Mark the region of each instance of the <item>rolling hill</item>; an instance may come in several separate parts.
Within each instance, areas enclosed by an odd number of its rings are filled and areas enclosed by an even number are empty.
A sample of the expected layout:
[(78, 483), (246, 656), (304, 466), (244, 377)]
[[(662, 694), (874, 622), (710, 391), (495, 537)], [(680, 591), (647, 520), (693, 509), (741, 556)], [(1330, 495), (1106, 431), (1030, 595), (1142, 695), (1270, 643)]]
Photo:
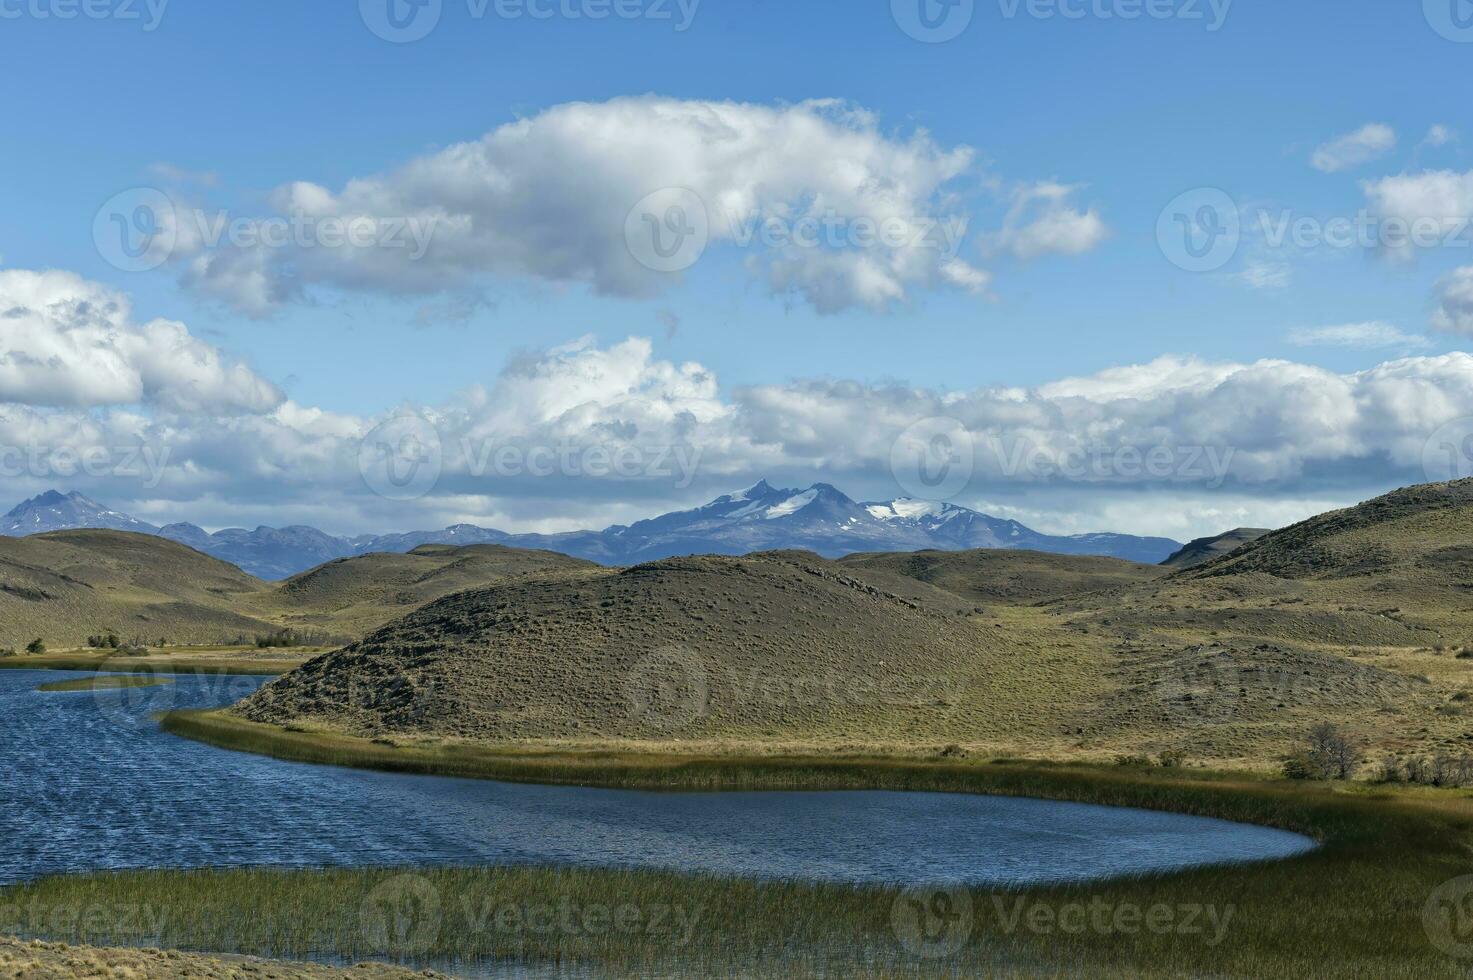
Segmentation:
[(1270, 533), (1270, 529), (1238, 528), (1219, 535), (1194, 540), (1162, 562), (1163, 566), (1172, 569), (1187, 568), (1202, 564), (1228, 554)]
[(628, 569), (558, 573), (448, 596), (278, 680), (239, 707), (248, 719), (397, 740), (535, 742), (597, 746), (659, 743), (663, 748), (842, 748), (933, 752), (944, 743), (979, 753), (1098, 758), (1172, 750), (1216, 762), (1268, 767), (1315, 723), (1333, 719), (1375, 754), (1473, 752), (1473, 498), (1473, 481), (1411, 488), (1274, 533), (1201, 565), (1177, 571), (1104, 559), (998, 552), (854, 555), (837, 562), (802, 552), (663, 560)]
[(194, 638), (217, 640), (229, 635), (271, 632), (271, 623), (241, 610), (250, 598), (268, 586), (229, 564), (155, 536), (108, 530), (59, 531), (22, 538), (0, 537), (0, 646), (17, 647), (39, 636), (52, 646), (80, 645), (88, 635), (114, 630), (125, 639)]
[(78, 530), (0, 539), (0, 647), (18, 647), (39, 636), (52, 648), (81, 646), (88, 636), (114, 630), (121, 638), (187, 644), (217, 644), (291, 627), (310, 630), (344, 643), (424, 603), (456, 591), (509, 578), (586, 567), (590, 564), (560, 555), (491, 546), (461, 549), (430, 545), (405, 555), (370, 555), (336, 561), (282, 583), (263, 582), (222, 561), (155, 535), (105, 530)]
[(1064, 597), (1150, 581), (1168, 574), (1162, 567), (1102, 557), (1057, 555), (1028, 551), (977, 550), (960, 552), (921, 552), (910, 554), (858, 554), (842, 558), (839, 564), (872, 578), (882, 573), (922, 581), (981, 604), (1036, 604)]
[(789, 744), (797, 742), (828, 744), (1026, 732), (1038, 724), (1029, 674), (1046, 674), (1048, 657), (1036, 661), (1005, 650), (1002, 631), (989, 622), (957, 614), (957, 600), (911, 582), (931, 603), (897, 596), (815, 555), (781, 553), (738, 558), (712, 556), (663, 560), (623, 570), (586, 571), (464, 592), (430, 604), (343, 649), (316, 659), (258, 692), (237, 709), (250, 720), (314, 726), (357, 735), (479, 740), (617, 740)]

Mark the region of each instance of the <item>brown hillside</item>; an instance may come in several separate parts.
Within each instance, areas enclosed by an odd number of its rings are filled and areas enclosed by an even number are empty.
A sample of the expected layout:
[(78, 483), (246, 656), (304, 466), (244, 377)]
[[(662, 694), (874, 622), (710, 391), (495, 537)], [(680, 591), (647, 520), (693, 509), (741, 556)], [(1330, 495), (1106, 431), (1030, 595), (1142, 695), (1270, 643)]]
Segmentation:
[(1105, 557), (1075, 556), (1008, 550), (974, 550), (961, 552), (924, 551), (911, 554), (859, 554), (840, 559), (840, 564), (869, 573), (882, 573), (909, 578), (944, 589), (979, 603), (1034, 604), (1064, 597), (1150, 581), (1167, 574), (1162, 568)]
[[(968, 728), (960, 701), (975, 688), (999, 637), (955, 614), (945, 615), (885, 591), (826, 561), (784, 554), (745, 558), (697, 557), (511, 583), (463, 593), (432, 603), (343, 650), (316, 659), (245, 701), (239, 711), (253, 720), (311, 724), (351, 733), (449, 736), (475, 739), (860, 738)], [(995, 730), (1007, 720), (993, 717), (971, 721), (973, 731)]]

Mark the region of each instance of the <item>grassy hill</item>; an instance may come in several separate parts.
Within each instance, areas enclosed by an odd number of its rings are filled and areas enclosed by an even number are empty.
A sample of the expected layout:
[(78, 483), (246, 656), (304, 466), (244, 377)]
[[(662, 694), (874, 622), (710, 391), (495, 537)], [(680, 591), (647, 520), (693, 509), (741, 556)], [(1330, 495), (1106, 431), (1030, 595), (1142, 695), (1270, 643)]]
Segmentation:
[(858, 554), (841, 559), (839, 563), (871, 578), (881, 575), (903, 576), (944, 589), (980, 604), (1026, 605), (1154, 580), (1168, 573), (1163, 568), (1111, 558), (1061, 555), (1026, 551), (977, 550), (960, 552), (923, 551), (911, 554)]
[(253, 607), (275, 622), (310, 630), (325, 630), (357, 637), (434, 599), (508, 578), (544, 573), (594, 568), (593, 563), (546, 551), (532, 551), (493, 545), (467, 546), (425, 545), (403, 554), (378, 553), (333, 561), (291, 578), (250, 598)]
[(1166, 568), (1177, 570), (1196, 566), (1226, 555), (1273, 532), (1269, 529), (1249, 528), (1238, 528), (1219, 535), (1194, 540), (1160, 564)]
[(666, 560), (626, 569), (576, 572), (473, 590), (439, 600), (339, 651), (314, 660), (246, 701), (239, 711), (250, 720), (309, 725), (350, 734), (483, 740), (668, 741), (744, 744), (871, 744), (1027, 733), (1048, 722), (1035, 702), (1069, 658), (1067, 652), (1037, 642), (1041, 656), (1019, 656), (1017, 643), (1029, 640), (987, 620), (960, 614), (956, 598), (910, 582), (923, 601), (891, 593), (837, 564), (803, 553), (774, 553), (743, 558), (701, 557)]
[(265, 583), (226, 563), (157, 536), (102, 530), (76, 530), (18, 538), (0, 537), (0, 647), (18, 648), (40, 636), (52, 649), (81, 646), (89, 636), (113, 630), (124, 640), (167, 640), (172, 644), (218, 644), (292, 627), (346, 642), (426, 602), (466, 588), (543, 571), (592, 567), (588, 563), (554, 554), (488, 546), (461, 548), (428, 545), (406, 555), (369, 555), (334, 562), (281, 583)]
[(783, 750), (799, 746), (931, 753), (952, 742), (968, 752), (1087, 758), (1178, 750), (1201, 759), (1268, 767), (1316, 722), (1334, 719), (1376, 754), (1473, 752), (1473, 495), (1473, 482), (1412, 488), (1263, 537), (1207, 563), (1180, 571), (1108, 560), (1009, 552), (853, 556), (834, 563), (802, 552), (658, 562), (632, 569), (559, 572), (446, 597), (270, 685), (240, 709), (248, 719), (397, 740), (606, 744)]
[(24, 538), (0, 537), (0, 647), (19, 647), (39, 636), (52, 646), (81, 645), (89, 635), (112, 629), (125, 639), (140, 637), (148, 640), (205, 637), (214, 640), (232, 634), (271, 631), (272, 624), (243, 610), (248, 597), (266, 588), (266, 584), (227, 564), (161, 538), (116, 531), (81, 530), (48, 533)]

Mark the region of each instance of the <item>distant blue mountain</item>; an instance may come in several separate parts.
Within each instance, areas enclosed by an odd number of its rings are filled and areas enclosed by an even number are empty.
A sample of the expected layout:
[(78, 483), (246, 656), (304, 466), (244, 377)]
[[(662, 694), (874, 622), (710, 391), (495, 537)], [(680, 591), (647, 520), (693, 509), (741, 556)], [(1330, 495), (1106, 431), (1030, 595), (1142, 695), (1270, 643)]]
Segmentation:
[(1156, 565), (1183, 547), (1171, 539), (1105, 533), (1068, 536), (1043, 535), (1015, 521), (999, 519), (954, 504), (903, 499), (859, 504), (831, 485), (820, 483), (804, 489), (779, 489), (763, 481), (744, 490), (722, 496), (699, 508), (667, 514), (627, 526), (549, 535), (507, 533), (468, 524), (436, 531), (340, 537), (309, 527), (229, 529), (211, 533), (192, 524), (176, 523), (159, 528), (104, 507), (80, 495), (51, 492), (22, 503), (0, 520), (0, 535), (19, 536), (55, 530), (98, 527), (157, 534), (234, 564), (261, 578), (282, 579), (335, 559), (373, 552), (406, 552), (425, 544), (493, 544), (550, 550), (606, 564), (622, 565), (693, 553), (738, 554), (767, 550), (804, 549), (832, 558), (854, 553), (928, 550), (1023, 549), (1064, 554), (1101, 555)]

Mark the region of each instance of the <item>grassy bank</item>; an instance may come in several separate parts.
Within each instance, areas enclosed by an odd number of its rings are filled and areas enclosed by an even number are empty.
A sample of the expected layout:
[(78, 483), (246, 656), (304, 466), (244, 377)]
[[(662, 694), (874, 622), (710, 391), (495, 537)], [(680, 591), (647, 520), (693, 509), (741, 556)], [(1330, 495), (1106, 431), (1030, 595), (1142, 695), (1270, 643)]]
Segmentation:
[(50, 935), (72, 942), (149, 944), (294, 958), (403, 959), (429, 965), (490, 959), (590, 967), (616, 973), (765, 973), (909, 976), (1027, 974), (1465, 977), (1468, 962), (1450, 957), (1438, 887), (1472, 871), (1473, 805), (1463, 793), (1260, 781), (1234, 774), (993, 762), (797, 758), (773, 760), (605, 754), (596, 757), (509, 750), (386, 746), (255, 726), (215, 713), (178, 713), (165, 718), (168, 729), (219, 745), (301, 760), (500, 779), (663, 789), (879, 788), (1019, 795), (1161, 809), (1261, 823), (1309, 834), (1322, 843), (1318, 851), (1284, 862), (1204, 869), (1160, 877), (1010, 892), (975, 889), (957, 893), (743, 881), (649, 872), (494, 868), (476, 869), (143, 872), (49, 879), (0, 892), (0, 908), (152, 909), (157, 929), (119, 930), (104, 917)]
[(0, 669), (85, 671), (122, 673), (248, 675), (279, 675), (296, 668), (316, 654), (297, 651), (290, 652), (274, 651), (258, 654), (251, 650), (224, 650), (190, 649), (177, 652), (165, 652), (133, 657), (92, 651), (72, 651), (0, 658)]
[(171, 679), (146, 676), (131, 676), (107, 675), (73, 680), (45, 683), (38, 686), (37, 691), (52, 693), (82, 692), (98, 690), (129, 689), (146, 687), (161, 686), (173, 683)]

